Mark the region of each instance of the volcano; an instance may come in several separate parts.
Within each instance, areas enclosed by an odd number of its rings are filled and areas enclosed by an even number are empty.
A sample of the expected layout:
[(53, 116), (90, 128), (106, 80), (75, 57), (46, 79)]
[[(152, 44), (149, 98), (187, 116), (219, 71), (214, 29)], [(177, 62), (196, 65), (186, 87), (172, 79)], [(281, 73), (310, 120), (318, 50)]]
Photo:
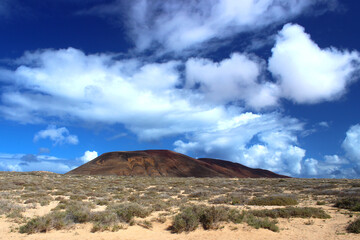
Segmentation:
[(189, 177), (216, 177), (239, 178), (287, 178), (287, 176), (280, 175), (267, 170), (250, 168), (240, 164), (223, 160), (207, 158), (201, 158), (197, 159), (175, 152), (168, 150), (147, 150), (143, 151), (127, 151), (111, 152), (105, 153), (94, 159), (65, 174), (84, 175), (107, 175), (130, 176), (138, 176)]

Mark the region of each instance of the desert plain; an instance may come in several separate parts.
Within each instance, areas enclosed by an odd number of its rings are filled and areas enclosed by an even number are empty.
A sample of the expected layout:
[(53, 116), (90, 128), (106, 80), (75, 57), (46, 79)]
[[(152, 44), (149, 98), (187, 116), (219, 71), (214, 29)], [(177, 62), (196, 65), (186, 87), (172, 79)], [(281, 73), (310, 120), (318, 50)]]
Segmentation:
[(360, 229), (359, 213), (360, 179), (306, 179), (286, 178), (282, 179), (252, 178), (184, 178), (164, 177), (96, 176), (65, 175), (46, 172), (30, 172), (26, 173), (8, 172), (0, 172), (0, 239), (50, 239), (54, 240), (91, 239), (124, 239), (129, 240), (144, 239), (209, 239), (278, 239), (360, 239), (360, 234), (355, 233)]

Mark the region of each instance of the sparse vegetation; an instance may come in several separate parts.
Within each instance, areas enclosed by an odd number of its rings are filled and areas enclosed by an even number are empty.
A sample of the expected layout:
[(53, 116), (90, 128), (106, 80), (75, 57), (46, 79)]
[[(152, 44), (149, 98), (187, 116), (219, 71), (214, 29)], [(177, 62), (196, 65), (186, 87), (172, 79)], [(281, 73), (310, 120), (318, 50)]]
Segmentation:
[(124, 204), (112, 205), (107, 207), (107, 211), (110, 211), (116, 213), (119, 220), (128, 223), (135, 217), (137, 217), (144, 218), (150, 215), (151, 211), (150, 209), (142, 207), (142, 206), (136, 203), (127, 203), (129, 204)]
[(284, 208), (268, 209), (258, 210), (254, 210), (250, 211), (251, 214), (255, 216), (261, 217), (280, 218), (316, 218), (325, 219), (330, 218), (330, 214), (329, 216), (323, 209), (307, 207), (300, 208), (296, 207), (288, 207)]
[(360, 211), (360, 198), (354, 197), (347, 197), (349, 198), (344, 198), (337, 200), (334, 206), (340, 208), (347, 209), (353, 211)]
[(32, 234), (33, 233), (40, 233), (47, 232), (50, 230), (54, 229), (59, 230), (69, 226), (69, 225), (73, 223), (68, 219), (67, 218), (67, 214), (64, 212), (53, 212), (51, 213), (40, 217), (36, 217), (30, 220), (24, 225), (19, 228), (19, 232), (22, 233)]
[[(303, 225), (312, 225), (317, 221), (312, 218), (327, 219), (334, 210), (323, 210), (320, 206), (333, 204), (339, 208), (359, 212), (360, 180), (326, 179), (253, 179), (200, 178), (157, 178), (135, 177), (101, 176), (73, 176), (45, 173), (14, 173), (0, 172), (0, 214), (4, 220), (9, 221), (16, 225), (11, 230), (29, 234), (46, 232), (53, 230), (66, 229), (86, 223), (92, 223), (91, 232), (116, 231), (138, 225), (151, 230), (154, 223), (164, 224), (164, 229), (170, 225), (171, 232), (176, 233), (193, 231), (199, 228), (207, 230), (213, 230), (228, 226), (234, 231), (244, 228), (233, 224), (245, 224), (255, 228), (264, 228), (275, 232), (280, 231), (277, 220), (281, 218), (305, 218)], [(23, 216), (25, 211), (31, 208), (34, 212), (51, 203), (54, 207), (51, 212), (30, 219)], [(348, 232), (355, 232), (360, 220), (355, 220), (348, 227)], [(316, 207), (294, 207), (299, 203), (304, 202)], [(346, 211), (346, 213), (355, 216), (358, 214)], [(284, 207), (262, 207), (264, 206), (286, 206)], [(337, 213), (342, 214), (344, 210)]]
[(279, 227), (275, 224), (277, 224), (277, 221), (275, 220), (270, 220), (267, 218), (262, 218), (254, 217), (256, 216), (250, 214), (246, 216), (246, 220), (247, 224), (257, 229), (261, 228), (268, 229), (274, 232), (279, 232)]
[(184, 231), (188, 232), (196, 229), (201, 224), (205, 230), (212, 229), (218, 229), (220, 222), (229, 222), (229, 221), (239, 224), (237, 223), (245, 222), (249, 225), (257, 229), (262, 228), (268, 229), (276, 232), (280, 230), (276, 225), (277, 221), (271, 220), (267, 218), (260, 218), (246, 212), (239, 213), (240, 211), (223, 207), (208, 207), (201, 205), (195, 205), (193, 206), (184, 208), (180, 213), (176, 215), (170, 228), (172, 232), (176, 233), (180, 233)]
[(360, 234), (360, 218), (357, 219), (349, 224), (347, 227), (347, 231), (350, 233), (353, 233)]
[(298, 202), (294, 197), (286, 196), (270, 196), (266, 197), (256, 197), (251, 200), (248, 204), (250, 205), (265, 206), (282, 206), (297, 205), (298, 203)]
[(0, 215), (6, 214), (7, 217), (12, 218), (22, 218), (22, 212), (26, 211), (25, 210), (24, 208), (19, 205), (15, 203), (13, 203), (9, 200), (0, 200)]

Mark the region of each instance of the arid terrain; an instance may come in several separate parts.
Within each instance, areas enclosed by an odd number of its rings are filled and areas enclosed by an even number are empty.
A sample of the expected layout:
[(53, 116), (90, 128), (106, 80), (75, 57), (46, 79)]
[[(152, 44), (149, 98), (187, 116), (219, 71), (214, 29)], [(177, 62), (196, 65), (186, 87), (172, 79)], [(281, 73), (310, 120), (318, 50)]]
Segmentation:
[(88, 176), (72, 175), (63, 175), (46, 172), (17, 173), (13, 172), (0, 172), (0, 239), (68, 239), (142, 239), (257, 239), (360, 239), (360, 234), (352, 233), (360, 230), (358, 218), (360, 207), (360, 180), (309, 179), (275, 178), (270, 179), (260, 178), (185, 178), (163, 177)]

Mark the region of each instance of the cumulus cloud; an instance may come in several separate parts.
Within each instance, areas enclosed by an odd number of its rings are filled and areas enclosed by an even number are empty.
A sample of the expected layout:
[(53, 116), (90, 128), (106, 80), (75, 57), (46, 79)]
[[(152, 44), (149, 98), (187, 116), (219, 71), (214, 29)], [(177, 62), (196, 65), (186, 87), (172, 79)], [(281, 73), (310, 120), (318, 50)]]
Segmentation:
[(360, 124), (356, 124), (356, 125), (350, 127), (350, 128), (346, 133), (346, 137), (343, 142), (342, 146), (346, 152), (347, 155), (352, 161), (360, 166)]
[(297, 139), (296, 134), (303, 129), (303, 125), (298, 120), (290, 118), (285, 118), (278, 114), (254, 114), (249, 112), (240, 115), (230, 120), (222, 121), (215, 127), (206, 131), (199, 131), (188, 136), (186, 140), (179, 140), (175, 142), (175, 150), (192, 156), (220, 158), (240, 163), (255, 168), (265, 168), (279, 173), (295, 175), (299, 175), (301, 171), (301, 163), (306, 151), (297, 146)]
[(355, 51), (351, 52), (347, 51), (343, 51), (333, 48), (322, 49), (315, 43), (311, 40), (309, 35), (305, 33), (304, 27), (294, 24), (286, 24), (279, 33), (276, 40), (276, 44), (272, 50), (272, 55), (269, 61), (269, 69), (273, 75), (277, 78), (281, 91), (281, 95), (297, 103), (316, 103), (324, 101), (331, 101), (342, 96), (346, 90), (347, 86), (355, 80), (354, 75), (355, 71), (358, 71), (360, 60), (359, 53)]
[(9, 119), (27, 123), (42, 122), (51, 117), (68, 120), (78, 120), (110, 124), (119, 123), (123, 124), (142, 139), (149, 140), (196, 130), (200, 127), (206, 128), (214, 124), (220, 119), (231, 117), (224, 106), (211, 105), (198, 103), (198, 96), (192, 94), (187, 90), (176, 87), (181, 83), (179, 77), (178, 62), (173, 61), (162, 63), (143, 64), (137, 59), (123, 60), (115, 60), (113, 55), (86, 55), (78, 50), (70, 48), (61, 50), (46, 50), (25, 54), (20, 62), (20, 66), (14, 71), (4, 70), (0, 72), (1, 77), (17, 86), (13, 89), (7, 89), (1, 96), (3, 104), (0, 108), (3, 116)]
[(217, 104), (225, 104), (236, 101), (241, 101), (253, 108), (260, 108), (277, 105), (278, 89), (276, 85), (270, 82), (262, 83), (261, 84), (260, 79), (264, 65), (259, 59), (242, 54), (234, 53), (230, 58), (222, 60), (221, 62), (216, 63), (209, 59), (195, 58), (189, 59), (186, 63), (186, 87), (197, 91), (204, 95), (204, 99), (202, 100), (213, 102)]
[(98, 153), (95, 151), (89, 151), (87, 150), (82, 157), (79, 158), (79, 160), (85, 163), (90, 161), (96, 158), (97, 156), (98, 158)]
[[(265, 62), (253, 56), (237, 53), (218, 63), (208, 59), (196, 58), (189, 59), (184, 65), (176, 60), (162, 63), (144, 63), (137, 59), (127, 59), (119, 60), (112, 54), (97, 54), (87, 55), (79, 50), (71, 48), (58, 50), (45, 50), (27, 53), (17, 62), (19, 66), (14, 70), (1, 70), (0, 74), (10, 87), (6, 88), (2, 93), (0, 110), (3, 116), (13, 120), (30, 123), (37, 122), (46, 122), (49, 117), (69, 121), (79, 121), (110, 124), (122, 124), (143, 140), (151, 140), (169, 136), (178, 136), (179, 140), (174, 143), (176, 150), (196, 157), (216, 157), (241, 163), (253, 167), (265, 168), (279, 173), (299, 176), (312, 164), (304, 162), (306, 151), (297, 143), (297, 136), (305, 130), (303, 124), (296, 119), (275, 112), (261, 113), (245, 112), (243, 105), (258, 108), (278, 104), (281, 84), (267, 82), (262, 77)], [(67, 129), (51, 126), (35, 135), (34, 140), (48, 138), (56, 144), (78, 142), (77, 137), (70, 134)], [(181, 78), (180, 66), (185, 66), (185, 79)], [(90, 152), (81, 159), (84, 163), (89, 158)], [(267, 93), (264, 98), (260, 97), (262, 90)], [(315, 172), (309, 169), (309, 174)], [(257, 103), (253, 98), (257, 96)], [(221, 78), (221, 82), (216, 79)]]
[(341, 156), (335, 155), (326, 155), (320, 160), (312, 158), (305, 159), (303, 163), (302, 173), (301, 176), (305, 177), (328, 178), (358, 178), (360, 173), (354, 165), (349, 164), (348, 160)]
[(342, 144), (342, 148), (345, 150), (345, 154), (343, 156), (335, 155), (326, 155), (319, 160), (318, 159), (310, 158), (304, 160), (301, 175), (307, 177), (316, 177), (339, 178), (358, 178), (360, 175), (360, 150), (359, 152), (360, 144), (360, 124), (355, 125), (350, 127), (346, 133), (346, 136)]
[(60, 144), (65, 144), (65, 143), (74, 145), (78, 144), (78, 137), (75, 135), (71, 135), (68, 130), (67, 128), (63, 127), (58, 128), (54, 125), (49, 125), (46, 130), (42, 130), (35, 134), (34, 139), (34, 141), (37, 141), (41, 139), (45, 139), (49, 138), (55, 145)]

